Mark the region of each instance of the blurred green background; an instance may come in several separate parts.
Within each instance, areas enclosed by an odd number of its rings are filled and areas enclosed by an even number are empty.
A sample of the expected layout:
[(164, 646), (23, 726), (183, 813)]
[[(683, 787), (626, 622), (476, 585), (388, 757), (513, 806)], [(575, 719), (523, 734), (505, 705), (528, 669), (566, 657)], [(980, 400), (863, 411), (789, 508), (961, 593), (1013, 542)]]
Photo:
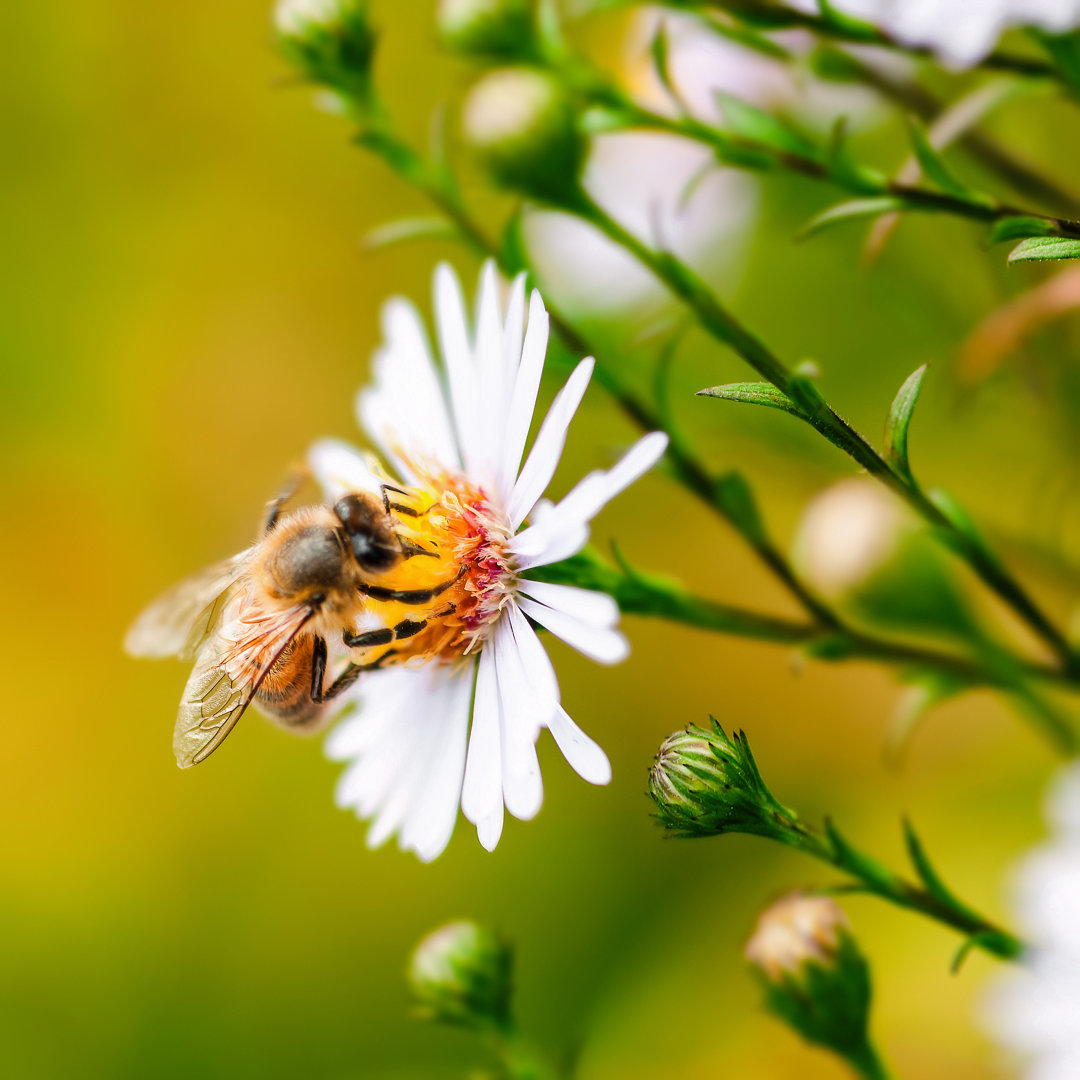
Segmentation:
[[(5, 1074), (14, 1077), (457, 1077), (484, 1058), (471, 1038), (411, 1018), (402, 973), (411, 945), (439, 923), (461, 915), (492, 922), (518, 943), (518, 1015), (541, 1045), (579, 1054), (582, 1080), (671, 1076), (842, 1077), (843, 1068), (764, 1017), (739, 952), (759, 909), (781, 891), (829, 877), (798, 856), (743, 836), (696, 843), (665, 840), (648, 816), (646, 770), (663, 736), (710, 713), (749, 732), (763, 771), (780, 798), (812, 815), (831, 812), (856, 841), (900, 866), (899, 815), (908, 813), (959, 895), (1004, 918), (1007, 867), (1041, 832), (1038, 801), (1053, 755), (993, 696), (975, 693), (933, 714), (900, 770), (883, 764), (883, 739), (898, 690), (881, 668), (797, 663), (781, 649), (628, 618), (633, 658), (619, 669), (601, 669), (552, 643), (568, 709), (608, 749), (616, 778), (607, 790), (580, 783), (545, 737), (540, 750), (548, 799), (534, 823), (510, 822), (496, 854), (487, 855), (462, 821), (446, 854), (428, 867), (391, 847), (368, 852), (363, 825), (331, 803), (338, 766), (252, 715), (207, 766), (181, 774), (169, 746), (184, 667), (133, 661), (120, 652), (123, 631), (146, 602), (176, 579), (247, 544), (266, 498), (315, 437), (355, 437), (352, 402), (378, 338), (377, 308), (393, 292), (427, 303), (434, 260), (451, 256), (469, 281), (476, 266), (457, 249), (427, 243), (368, 255), (360, 242), (369, 228), (422, 204), (350, 145), (342, 122), (315, 112), (274, 55), (265, 0), (141, 4), (126, 0), (75, 0), (63, 6), (3, 5), (3, 274), (0, 335), (6, 393), (3, 653), (10, 663), (0, 770), (0, 1034)], [(794, 244), (795, 231), (832, 193), (774, 176), (763, 185), (760, 221), (728, 282), (734, 307), (790, 360), (817, 358), (827, 392), (859, 427), (876, 436), (895, 388), (921, 362), (933, 364), (912, 436), (916, 471), (953, 491), (977, 514), (1051, 613), (1065, 622), (1076, 599), (1077, 321), (1058, 323), (977, 388), (956, 378), (956, 349), (989, 311), (1047, 272), (1006, 266), (973, 226), (927, 218), (905, 222), (876, 266), (861, 265), (858, 227)], [(994, 962), (974, 954), (958, 977), (947, 971), (956, 938), (914, 916), (856, 897), (847, 906), (876, 973), (876, 1034), (900, 1075), (957, 1080), (1002, 1074), (972, 1015)], [(673, 371), (677, 413), (716, 469), (739, 466), (754, 480), (777, 537), (790, 538), (803, 503), (850, 464), (788, 418), (691, 397), (699, 387), (746, 376), (738, 361), (690, 334)], [(615, 536), (636, 565), (674, 573), (706, 596), (794, 615), (787, 598), (725, 528), (657, 472), (604, 512), (595, 531), (602, 546)], [(438, 56), (427, 3), (380, 4), (380, 85), (410, 131), (421, 136), (432, 104), (463, 89), (464, 71)], [(991, 124), (999, 136), (1067, 181), (1080, 167), (1077, 113), (1039, 97), (1010, 107)], [(577, 420), (557, 486), (604, 462), (635, 435), (595, 387)], [(902, 122), (890, 116), (865, 144), (890, 168), (903, 158)], [(616, 64), (622, 21), (613, 18), (591, 32), (592, 48)], [(647, 350), (608, 325), (631, 374), (644, 374)]]

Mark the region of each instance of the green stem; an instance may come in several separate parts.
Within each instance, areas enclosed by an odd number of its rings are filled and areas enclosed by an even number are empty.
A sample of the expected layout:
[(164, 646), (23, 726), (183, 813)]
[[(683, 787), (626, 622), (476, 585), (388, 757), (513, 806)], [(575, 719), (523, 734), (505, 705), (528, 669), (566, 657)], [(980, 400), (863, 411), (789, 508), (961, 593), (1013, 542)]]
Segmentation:
[(502, 1066), (507, 1080), (557, 1080), (559, 1073), (535, 1048), (522, 1034), (513, 1020), (507, 1018), (493, 1035), (493, 1048)]
[(955, 549), (989, 588), (1013, 608), (1059, 657), (1066, 671), (1075, 673), (1080, 666), (1067, 639), (1043, 613), (1023, 588), (989, 552), (953, 523), (923, 492), (916, 483), (902, 474), (824, 400), (813, 387), (796, 378), (759, 338), (742, 326), (696, 274), (669, 253), (653, 250), (614, 220), (582, 191), (575, 206), (569, 207), (634, 256), (695, 314), (701, 325), (719, 341), (729, 346), (762, 376), (798, 403), (807, 422), (911, 505), (930, 525), (949, 536)]
[(922, 914), (959, 932), (975, 947), (999, 958), (1014, 961), (1019, 959), (1026, 950), (1025, 944), (1013, 934), (980, 915), (973, 909), (955, 899), (947, 900), (901, 878), (876, 860), (856, 850), (832, 828), (827, 836), (812, 831), (801, 848), (803, 852), (829, 864), (859, 882), (864, 890), (896, 905)]
[[(882, 30), (869, 24), (850, 20), (835, 22), (809, 12), (803, 12), (766, 0), (726, 0), (724, 7), (732, 15), (745, 18), (753, 25), (769, 28), (802, 27), (824, 38), (850, 43), (875, 45), (920, 56), (932, 55), (929, 48), (904, 44)], [(1030, 77), (1048, 78), (1065, 83), (1061, 73), (1055, 66), (1044, 61), (999, 50), (989, 54), (975, 67)], [(691, 9), (710, 8), (715, 4), (706, 0), (677, 0), (672, 6)]]
[(859, 196), (891, 196), (902, 202), (907, 210), (950, 214), (984, 224), (990, 224), (1004, 218), (1018, 216), (1040, 219), (1052, 225), (1061, 236), (1080, 237), (1080, 221), (1055, 216), (982, 197), (972, 198), (905, 183), (882, 176), (876, 180), (865, 170), (859, 171), (857, 184), (847, 173), (836, 171), (819, 159), (745, 137), (725, 132), (686, 115), (675, 118), (656, 113), (639, 105), (616, 89), (606, 85), (592, 88), (599, 98), (622, 112), (633, 126), (681, 136), (708, 146), (729, 164), (749, 168), (746, 152), (754, 155), (750, 160), (765, 159), (775, 165), (821, 182), (831, 183)]
[[(1014, 691), (1017, 675), (1067, 688), (1076, 686), (1058, 667), (1013, 660), (1013, 670), (1005, 675), (978, 659), (931, 647), (911, 645), (850, 628), (830, 629), (814, 624), (765, 615), (693, 595), (676, 582), (656, 576), (614, 568), (599, 558), (591, 549), (570, 559), (529, 573), (534, 578), (607, 592), (615, 599), (623, 613), (659, 618), (712, 632), (807, 649), (814, 657), (827, 661), (861, 659), (909, 668), (927, 667), (957, 677), (974, 685), (986, 685)], [(1052, 741), (1074, 747), (1073, 735), (1058, 733)]]

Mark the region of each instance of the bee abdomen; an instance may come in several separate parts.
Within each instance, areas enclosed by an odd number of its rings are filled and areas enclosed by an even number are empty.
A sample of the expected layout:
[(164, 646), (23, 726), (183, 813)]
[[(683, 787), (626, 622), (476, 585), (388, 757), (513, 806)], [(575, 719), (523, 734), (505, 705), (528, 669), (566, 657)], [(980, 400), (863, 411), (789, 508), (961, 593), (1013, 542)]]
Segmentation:
[(255, 696), (255, 704), (267, 718), (291, 730), (313, 727), (323, 714), (323, 705), (312, 700), (313, 637), (306, 636), (294, 641), (279, 657), (267, 674)]

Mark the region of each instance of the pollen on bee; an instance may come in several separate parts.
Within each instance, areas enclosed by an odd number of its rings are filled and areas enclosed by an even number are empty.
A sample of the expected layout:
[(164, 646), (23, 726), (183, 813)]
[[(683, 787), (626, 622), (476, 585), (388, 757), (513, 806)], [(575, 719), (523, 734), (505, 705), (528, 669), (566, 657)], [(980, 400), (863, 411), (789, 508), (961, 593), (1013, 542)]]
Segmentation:
[(386, 626), (394, 626), (412, 619), (426, 619), (423, 630), (393, 644), (395, 663), (455, 662), (478, 648), (512, 594), (516, 578), (507, 546), (511, 533), (507, 520), (491, 503), (483, 491), (459, 475), (427, 474), (418, 467), (413, 470), (423, 478), (420, 486), (394, 493), (391, 509), (397, 533), (410, 551), (422, 550), (424, 558), (414, 553), (378, 579), (379, 586), (398, 591), (439, 589), (429, 603), (420, 608), (393, 601), (372, 601), (372, 607)]

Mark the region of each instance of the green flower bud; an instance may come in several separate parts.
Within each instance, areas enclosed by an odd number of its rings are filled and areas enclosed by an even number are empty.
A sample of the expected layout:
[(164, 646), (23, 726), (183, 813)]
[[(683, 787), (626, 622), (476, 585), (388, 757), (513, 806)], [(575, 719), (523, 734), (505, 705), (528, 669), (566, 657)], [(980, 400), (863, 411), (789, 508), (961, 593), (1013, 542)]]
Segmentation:
[(274, 21), (281, 49), (287, 60), (300, 70), (309, 81), (327, 88), (363, 105), (369, 102), (371, 91), (370, 78), (376, 43), (376, 36), (370, 22), (367, 0), (280, 0), (275, 10)]
[(577, 191), (584, 150), (583, 140), (577, 129), (574, 105), (566, 89), (549, 73), (526, 67), (510, 67), (488, 73), (475, 84), (464, 102), (462, 117), (463, 134), (482, 165), (499, 185), (557, 204), (571, 202)]
[(409, 966), (408, 979), (415, 999), (425, 1015), (436, 1020), (469, 1027), (502, 1026), (508, 1021), (511, 989), (512, 953), (508, 945), (490, 930), (470, 921), (459, 921), (445, 925), (429, 935), (416, 947)]
[(761, 778), (744, 733), (738, 732), (730, 739), (714, 718), (711, 730), (692, 726), (667, 738), (658, 751), (650, 774), (650, 793), (658, 809), (658, 818), (668, 828), (683, 836), (701, 836), (725, 833), (746, 833), (766, 836), (796, 846), (803, 843), (807, 835), (794, 813), (775, 799)]
[(529, 59), (535, 57), (535, 0), (440, 0), (437, 13), (437, 25), (440, 36), (449, 48), (461, 54), (478, 58), (500, 60)]
[(793, 550), (793, 562), (805, 580), (826, 598), (844, 605), (854, 614), (874, 624), (904, 631), (968, 635), (973, 624), (969, 607), (950, 573), (943, 551), (918, 520), (897, 497), (869, 477), (853, 477), (838, 482), (814, 498), (807, 507), (799, 525)]
[(831, 1049), (860, 1066), (863, 1075), (879, 1075), (870, 1066), (880, 1069), (867, 1038), (871, 987), (869, 967), (852, 935), (846, 914), (832, 898), (795, 893), (774, 903), (763, 912), (744, 951), (765, 988), (766, 1007), (808, 1041)]

